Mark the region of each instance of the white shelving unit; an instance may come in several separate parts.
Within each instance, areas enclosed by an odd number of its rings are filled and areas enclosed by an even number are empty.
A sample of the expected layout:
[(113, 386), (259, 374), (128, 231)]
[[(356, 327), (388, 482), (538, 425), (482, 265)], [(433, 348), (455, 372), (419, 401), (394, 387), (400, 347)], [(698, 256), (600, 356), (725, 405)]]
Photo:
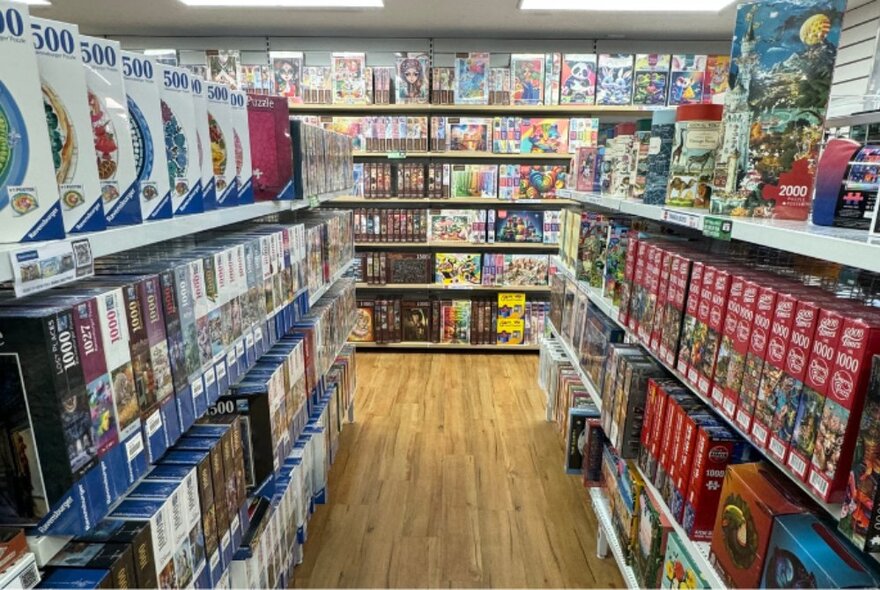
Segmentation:
[(590, 488), (589, 493), (593, 508), (599, 523), (597, 543), (597, 556), (601, 558), (607, 557), (608, 549), (610, 549), (624, 579), (627, 588), (634, 589), (640, 588), (634, 572), (630, 566), (626, 563), (623, 549), (613, 527), (609, 502), (600, 488)]
[(723, 219), (731, 223), (731, 239), (738, 240), (837, 263), (874, 272), (880, 272), (880, 236), (873, 237), (866, 231), (835, 227), (817, 226), (805, 221), (736, 218), (710, 214), (704, 210), (648, 205), (638, 201), (616, 198), (596, 193), (559, 190), (560, 197), (608, 210), (672, 224), (702, 232), (705, 218)]
[(556, 327), (548, 321), (548, 325), (553, 336), (559, 342), (580, 378), (583, 384), (600, 413), (602, 410), (602, 401), (601, 394), (597, 391), (590, 378), (581, 367), (578, 353), (572, 349), (570, 344), (562, 336)]
[(309, 303), (310, 307), (314, 305), (322, 297), (327, 293), (332, 286), (338, 282), (355, 263), (355, 259), (352, 259), (336, 271), (329, 282), (319, 288), (313, 293), (310, 294)]
[[(683, 387), (687, 388), (695, 395), (724, 422), (746, 440), (750, 441), (751, 437), (740, 428), (736, 422), (717, 410), (710, 399), (689, 383), (684, 375), (661, 359), (651, 349), (645, 348), (646, 353), (650, 355), (672, 375), (680, 381)], [(838, 503), (828, 503), (817, 499), (806, 484), (799, 479), (792, 476), (787, 468), (764, 449), (758, 447), (754, 447), (766, 460), (776, 466), (781, 473), (806, 493), (814, 503), (836, 520), (840, 518), (842, 505)], [(582, 281), (577, 281), (578, 288), (587, 295), (588, 299), (595, 304), (626, 332), (630, 339), (635, 342), (639, 342), (638, 336), (618, 320), (618, 309), (597, 290), (591, 287)], [(555, 258), (556, 268), (568, 277), (572, 276), (569, 270), (563, 265), (559, 259)]]

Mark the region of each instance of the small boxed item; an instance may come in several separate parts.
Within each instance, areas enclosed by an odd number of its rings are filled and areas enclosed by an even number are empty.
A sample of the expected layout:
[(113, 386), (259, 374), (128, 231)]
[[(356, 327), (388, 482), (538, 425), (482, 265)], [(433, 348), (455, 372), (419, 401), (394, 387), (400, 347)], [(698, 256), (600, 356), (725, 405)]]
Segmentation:
[(672, 524), (661, 509), (660, 504), (661, 500), (657, 498), (646, 487), (641, 490), (639, 498), (639, 515), (637, 533), (633, 539), (632, 550), (632, 567), (640, 586), (646, 588), (656, 588), (660, 586), (668, 539), (673, 530)]
[(160, 83), (161, 110), (164, 129), (164, 137), (168, 166), (169, 181), (171, 185), (172, 208), (174, 216), (202, 213), (204, 209), (201, 181), (201, 167), (199, 163), (198, 132), (192, 88), (192, 76), (187, 70), (157, 63), (157, 73), (162, 79)]
[(137, 170), (133, 148), (119, 42), (102, 38), (80, 35), (82, 57), (85, 68), (94, 145), (104, 211), (108, 226), (131, 225), (142, 223), (142, 216), (137, 178)]
[(740, 588), (758, 588), (763, 573), (775, 520), (780, 516), (803, 513), (804, 509), (791, 491), (791, 486), (774, 475), (765, 463), (748, 463), (728, 467), (723, 486), (711, 542), (711, 560), (718, 568), (728, 586)]
[[(45, 567), (49, 575), (45, 583), (49, 587), (52, 574), (56, 571), (69, 569), (74, 570), (90, 569), (107, 571), (109, 574), (110, 588), (127, 588), (138, 587), (135, 569), (134, 558), (131, 546), (123, 544), (110, 544), (79, 542), (75, 541), (67, 544)], [(67, 575), (75, 575), (71, 572)]]
[(248, 100), (247, 95), (244, 91), (236, 90), (230, 92), (230, 112), (232, 127), (232, 141), (237, 200), (238, 205), (253, 204), (254, 196), (252, 181), (252, 171), (251, 148), (247, 106)]
[(163, 113), (160, 96), (161, 83), (157, 63), (152, 57), (129, 51), (120, 51), (126, 95), (131, 126), (131, 135), (136, 168), (136, 178), (138, 185), (141, 214), (144, 221), (172, 218), (172, 208), (168, 169), (167, 152), (165, 148)]
[(219, 207), (237, 206), (236, 161), (233, 124), (232, 119), (232, 107), (230, 101), (231, 91), (224, 85), (211, 82), (205, 84), (207, 90), (209, 134), (217, 203)]
[(196, 129), (199, 167), (201, 172), (201, 181), (203, 206), (206, 211), (217, 209), (217, 198), (213, 170), (213, 154), (208, 118), (207, 95), (206, 83), (197, 76), (191, 76), (191, 83)]
[[(101, 194), (97, 162), (94, 157), (83, 157), (91, 154), (94, 144), (85, 72), (81, 55), (78, 27), (72, 24), (32, 17), (31, 24), (47, 119), (56, 179), (65, 231), (70, 234), (104, 230), (107, 226)], [(56, 44), (48, 39), (59, 39)]]
[[(4, 27), (0, 34), (0, 43), (3, 47), (4, 58), (0, 63), (0, 75), (3, 91), (0, 101), (0, 115), (7, 125), (2, 141), (4, 152), (4, 172), (0, 176), (0, 242), (9, 243), (51, 240), (65, 237), (57, 184), (52, 164), (54, 151), (50, 142), (46, 116), (41, 95), (41, 86), (27, 5), (0, 2), (0, 16), (13, 22), (21, 21), (20, 28)], [(20, 138), (10, 142), (12, 137)]]
[(285, 98), (263, 95), (248, 94), (248, 125), (250, 136), (251, 153), (254, 176), (253, 184), (254, 196), (256, 201), (277, 200), (290, 200), (294, 197), (292, 177), (292, 146), (290, 132), (288, 104)]
[(673, 589), (677, 590), (682, 588), (697, 589), (706, 589), (710, 588), (698, 566), (694, 561), (689, 552), (684, 546), (678, 535), (673, 533), (668, 536), (667, 544), (660, 583), (660, 587), (664, 589)]

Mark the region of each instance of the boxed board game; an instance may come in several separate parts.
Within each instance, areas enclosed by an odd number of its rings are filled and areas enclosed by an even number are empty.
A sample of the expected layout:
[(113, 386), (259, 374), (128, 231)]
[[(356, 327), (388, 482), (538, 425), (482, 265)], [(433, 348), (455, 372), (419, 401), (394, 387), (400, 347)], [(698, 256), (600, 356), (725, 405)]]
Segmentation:
[[(4, 58), (0, 64), (0, 74), (2, 94), (0, 101), (0, 116), (7, 132), (0, 136), (0, 148), (4, 155), (0, 175), (0, 242), (7, 243), (49, 240), (65, 237), (55, 170), (51, 164), (58, 150), (51, 145), (45, 111), (41, 97), (41, 86), (27, 6), (0, 1), (0, 16), (11, 22), (21, 22), (21, 27), (15, 29), (6, 27), (0, 33), (0, 41), (4, 48)], [(12, 137), (21, 138), (13, 142)]]
[(85, 66), (88, 97), (99, 177), (106, 220), (108, 225), (130, 225), (142, 222), (137, 175), (122, 69), (119, 43), (105, 39), (81, 35), (80, 40), (82, 60)]
[(254, 200), (251, 150), (248, 113), (247, 106), (248, 100), (245, 92), (239, 90), (230, 92), (230, 109), (234, 163), (237, 199), (237, 205), (253, 204)]
[(469, 164), (451, 164), (450, 193), (450, 198), (464, 197), (469, 198), (480, 197), (493, 198), (497, 196), (498, 170), (497, 165)]
[(599, 118), (571, 118), (569, 121), (569, 152), (575, 154), (579, 148), (586, 147), (596, 148), (598, 143)]
[(471, 300), (456, 299), (458, 300), (445, 300), (440, 302), (438, 332), (439, 330), (439, 342), (443, 344), (466, 344), (470, 342), (471, 320)]
[(635, 58), (634, 77), (634, 86), (632, 102), (635, 105), (646, 105), (653, 106), (666, 104), (669, 91), (669, 78), (670, 58), (669, 54), (637, 54)]
[(510, 59), (510, 65), (512, 104), (517, 105), (539, 105), (544, 104), (544, 88), (545, 58), (544, 54), (511, 54)]
[(747, 463), (728, 467), (725, 477), (711, 542), (710, 560), (719, 568), (719, 572), (730, 587), (753, 588), (759, 587), (762, 573), (769, 556), (770, 541), (776, 519), (781, 516), (805, 512), (798, 499), (785, 483), (772, 473), (765, 463)]
[(845, 318), (837, 351), (816, 433), (816, 438), (807, 483), (811, 490), (826, 502), (843, 497), (858, 435), (859, 415), (870, 379), (871, 359), (880, 349), (880, 318), (871, 310), (857, 306)]
[[(80, 45), (78, 27), (72, 24), (32, 17), (31, 25), (46, 114), (65, 231), (70, 234), (104, 230), (107, 226), (96, 158), (81, 157), (82, 153), (91, 154), (94, 143), (85, 73)], [(27, 195), (21, 195), (18, 200), (28, 204)], [(59, 43), (47, 42), (47, 38), (58, 39)], [(20, 207), (25, 210), (31, 208), (26, 205)]]
[(633, 54), (599, 54), (598, 59), (596, 94), (596, 104), (603, 105), (628, 105), (632, 103), (633, 87)]
[(524, 154), (533, 153), (549, 153), (568, 154), (569, 120), (560, 118), (524, 118), (521, 123), (520, 136), (520, 152)]
[(481, 285), (481, 254), (463, 253), (459, 254), (437, 253), (435, 257), (435, 282), (444, 285)]
[[(428, 241), (472, 243), (486, 243), (487, 215), (487, 210), (458, 209), (444, 209), (442, 210), (429, 210), (428, 215)], [(493, 209), (488, 213), (495, 213)]]
[(490, 65), (490, 53), (456, 53), (455, 57), (454, 80), (454, 104), (476, 104), (483, 105), (488, 104), (488, 77)]
[(507, 105), (511, 104), (511, 77), (509, 68), (500, 68), (492, 67), (489, 72), (489, 104), (494, 105)]
[(395, 85), (396, 98), (394, 102), (399, 104), (406, 103), (427, 104), (429, 100), (429, 92), (430, 56), (425, 53), (406, 53), (397, 55), (395, 67), (396, 76)]
[[(157, 75), (162, 77), (160, 92), (165, 145), (168, 162), (169, 181), (171, 185), (172, 207), (174, 216), (204, 212), (204, 206), (201, 189), (201, 170), (198, 160), (199, 152), (194, 103), (192, 95), (190, 74), (184, 69), (165, 65), (157, 64)], [(219, 182), (215, 185), (219, 206), (221, 190)], [(209, 113), (211, 108), (211, 91), (208, 85)]]
[(761, 588), (794, 588), (798, 587), (831, 588), (875, 587), (880, 586), (880, 574), (875, 563), (854, 551), (830, 528), (811, 514), (791, 514), (777, 517), (774, 523), (761, 582)]
[(723, 108), (719, 105), (687, 104), (676, 109), (675, 135), (674, 139), (666, 204), (687, 207), (709, 207), (712, 192), (716, 153), (721, 143), (721, 123)]
[[(119, 544), (109, 544), (78, 542), (70, 542), (51, 560), (46, 565), (47, 572), (50, 577), (66, 570), (104, 570), (109, 573), (110, 587), (119, 588), (135, 587), (136, 583), (136, 577), (134, 559), (130, 546)], [(75, 572), (66, 572), (72, 574)]]
[(210, 49), (205, 52), (205, 56), (207, 64), (206, 72), (207, 76), (205, 79), (212, 82), (224, 85), (232, 89), (238, 88), (240, 80), (239, 73), (239, 66), (241, 62), (240, 50), (214, 49)]
[(74, 539), (75, 541), (113, 545), (118, 545), (131, 550), (133, 556), (135, 577), (130, 586), (140, 588), (157, 588), (157, 579), (154, 567), (154, 555), (149, 524), (141, 522), (128, 522), (105, 519), (98, 522), (94, 528), (84, 535)]
[(637, 530), (631, 547), (633, 571), (640, 585), (645, 588), (659, 588), (663, 572), (663, 565), (669, 538), (673, 533), (672, 524), (660, 506), (662, 499), (656, 497), (647, 487), (642, 487), (638, 502), (639, 513)]
[(191, 78), (192, 99), (196, 124), (196, 133), (198, 153), (198, 161), (201, 174), (201, 179), (203, 206), (205, 210), (213, 210), (217, 208), (217, 197), (213, 169), (212, 146), (210, 140), (210, 131), (208, 115), (207, 92), (205, 81), (194, 75)]
[[(592, 147), (579, 147), (577, 150), (573, 159), (571, 175), (574, 185), (569, 187), (582, 192), (595, 192), (599, 190), (598, 181), (598, 148)], [(664, 191), (665, 189), (665, 178), (664, 180)]]
[(401, 302), (401, 308), (402, 340), (406, 342), (430, 342), (430, 337), (431, 301), (411, 301), (405, 300)]
[(490, 141), (494, 124), (492, 118), (471, 117), (465, 118), (451, 117), (446, 119), (445, 132), (446, 141), (441, 151), (488, 151), (491, 145)]
[(858, 549), (875, 554), (880, 553), (880, 511), (880, 473), (874, 467), (880, 459), (880, 447), (877, 443), (880, 438), (880, 356), (873, 356), (871, 380), (861, 419), (858, 438), (855, 449), (840, 520), (838, 528)]
[[(256, 201), (293, 199), (292, 166), (292, 146), (288, 119), (289, 115), (287, 103), (284, 99), (272, 96), (248, 94), (247, 112), (254, 180), (253, 185), (254, 197)], [(213, 167), (211, 167), (211, 179), (213, 182)]]
[(375, 302), (370, 300), (357, 301), (357, 316), (355, 320), (354, 326), (348, 340), (351, 342), (372, 342), (375, 340), (374, 325)]
[(666, 549), (660, 582), (660, 588), (677, 590), (681, 588), (700, 589), (710, 588), (698, 566), (677, 534), (673, 533), (668, 535)]
[(566, 450), (565, 455), (565, 470), (567, 474), (575, 475), (582, 473), (585, 456), (588, 450), (588, 423), (590, 419), (596, 419), (599, 414), (595, 407), (569, 407), (568, 412), (567, 427), (565, 431)]
[(331, 74), (333, 94), (332, 99), (332, 104), (366, 104), (366, 94), (365, 67), (366, 57), (364, 53), (346, 52), (335, 53), (331, 53)]
[(231, 91), (223, 85), (207, 82), (205, 86), (207, 97), (207, 112), (211, 159), (214, 178), (214, 188), (218, 207), (229, 207), (237, 205), (236, 162), (233, 122), (232, 118)]
[(160, 85), (158, 69), (153, 58), (129, 51), (120, 51), (136, 170), (136, 176), (141, 213), (144, 221), (170, 218), (172, 214), (171, 197), (168, 170), (167, 154), (165, 149), (164, 126), (160, 98)]
[(488, 231), (488, 243), (543, 243), (543, 235), (544, 215), (542, 211), (525, 210), (489, 209), (487, 225)]
[(760, 290), (758, 283), (746, 279), (741, 275), (734, 275), (731, 281), (730, 294), (727, 304), (727, 309), (711, 391), (711, 398), (714, 405), (731, 420), (735, 419), (737, 405), (755, 313), (755, 308)]
[(275, 93), (287, 99), (288, 104), (295, 104), (302, 103), (302, 89), (301, 80), (303, 65), (303, 54), (299, 52), (277, 51), (269, 51), (269, 57), (273, 72)]
[(518, 192), (514, 194), (514, 200), (521, 199), (531, 200), (556, 198), (556, 190), (566, 188), (569, 177), (566, 166), (556, 165), (530, 165), (524, 164), (519, 166), (519, 187)]
[(668, 105), (698, 104), (703, 102), (704, 79), (706, 68), (707, 56), (694, 54), (673, 54), (671, 61), (671, 82)]
[[(817, 158), (822, 140), (823, 114), (826, 110), (846, 2), (842, 0), (824, 0), (820, 2), (804, 2), (796, 0), (774, 0), (766, 2), (747, 2), (738, 7), (731, 58), (731, 77), (736, 82), (725, 98), (725, 148), (719, 163), (727, 165), (725, 189), (716, 194), (711, 207), (712, 213), (738, 216), (806, 220), (809, 213)], [(814, 87), (798, 82), (807, 80), (822, 81)], [(766, 148), (775, 145), (772, 152)]]
[(675, 132), (675, 111), (671, 109), (655, 111), (652, 118), (651, 135), (648, 152), (648, 163), (646, 185), (643, 200), (645, 204), (661, 205), (665, 204), (669, 174), (670, 162), (672, 157), (673, 143)]
[(593, 104), (595, 100), (597, 64), (597, 54), (564, 54), (562, 60), (560, 92), (560, 104)]
[(730, 59), (730, 55), (708, 55), (706, 63), (706, 71), (704, 77), (703, 100), (708, 103), (714, 102), (713, 97), (723, 94), (729, 90)]
[(503, 254), (483, 253), (482, 284), (488, 286), (547, 286), (548, 268), (548, 255), (518, 254)]

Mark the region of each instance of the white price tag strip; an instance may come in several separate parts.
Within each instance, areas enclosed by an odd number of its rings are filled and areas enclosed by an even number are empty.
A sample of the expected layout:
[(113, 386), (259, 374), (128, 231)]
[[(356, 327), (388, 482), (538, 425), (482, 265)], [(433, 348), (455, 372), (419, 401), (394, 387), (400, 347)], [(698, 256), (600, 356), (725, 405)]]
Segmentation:
[(14, 290), (17, 297), (21, 297), (80, 279), (94, 274), (92, 250), (88, 238), (46, 243), (9, 252), (14, 279)]
[(702, 230), (703, 224), (703, 215), (668, 209), (663, 209), (662, 220), (666, 222), (675, 224), (697, 230)]

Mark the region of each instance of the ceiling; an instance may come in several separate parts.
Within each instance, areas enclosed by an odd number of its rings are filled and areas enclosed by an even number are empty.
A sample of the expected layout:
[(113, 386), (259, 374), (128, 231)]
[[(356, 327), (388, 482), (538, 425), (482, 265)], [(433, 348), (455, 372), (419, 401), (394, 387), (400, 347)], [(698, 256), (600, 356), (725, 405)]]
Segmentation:
[(359, 37), (479, 37), (537, 39), (543, 38), (570, 39), (646, 39), (713, 40), (730, 39), (735, 21), (735, 2), (720, 13), (632, 13), (584, 12), (526, 13), (518, 10), (518, 0), (385, 0), (385, 9), (357, 11), (304, 10), (264, 8), (192, 8), (173, 0), (53, 0), (53, 7), (31, 7), (31, 14), (79, 24), (83, 33), (98, 35), (175, 36), (271, 36), (298, 37), (336, 36)]

